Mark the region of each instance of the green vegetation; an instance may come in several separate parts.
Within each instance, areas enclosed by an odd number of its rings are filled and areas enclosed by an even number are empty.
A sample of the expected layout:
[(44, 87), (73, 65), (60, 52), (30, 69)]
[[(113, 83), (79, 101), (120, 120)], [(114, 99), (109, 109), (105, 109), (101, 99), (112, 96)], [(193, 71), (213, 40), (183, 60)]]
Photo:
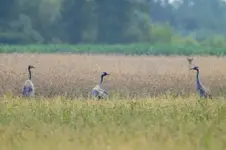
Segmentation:
[(226, 47), (224, 48), (220, 48), (205, 46), (207, 47), (201, 46), (197, 46), (175, 45), (167, 45), (161, 44), (163, 45), (140, 44), (136, 44), (120, 45), (121, 44), (113, 45), (96, 45), (92, 44), (80, 45), (52, 44), (49, 44), (47, 45), (1, 45), (0, 48), (0, 53), (10, 53), (15, 52), (22, 53), (26, 52), (27, 53), (31, 53), (35, 52), (40, 53), (49, 53), (62, 52), (83, 53), (113, 53), (126, 54), (137, 55), (141, 54), (148, 55), (219, 55), (225, 55), (226, 53)]
[[(2, 4), (0, 7), (0, 43), (4, 44), (84, 44), (87, 46), (77, 46), (78, 51), (86, 50), (104, 52), (126, 51), (126, 53), (161, 53), (172, 54), (189, 53), (193, 52), (199, 54), (205, 53), (209, 54), (212, 51), (217, 54), (222, 52), (226, 47), (226, 27), (226, 3), (221, 0), (195, 0), (197, 1), (187, 0), (175, 1), (170, 3), (168, 0), (151, 0), (147, 1), (141, 0), (107, 0), (103, 1), (95, 0), (22, 0), (2, 0)], [(118, 46), (111, 46), (105, 51), (105, 46), (88, 46), (94, 44), (100, 45), (107, 44)], [(137, 43), (149, 43), (145, 46), (137, 46)], [(133, 44), (125, 47), (116, 44), (124, 45), (125, 44)], [(55, 51), (54, 48), (46, 48), (46, 50)]]
[(226, 110), (226, 106), (225, 99), (220, 99), (211, 101), (209, 100), (198, 99), (195, 97), (190, 97), (185, 99), (169, 97), (165, 98), (164, 97), (128, 100), (118, 99), (113, 99), (105, 101), (100, 101), (86, 100), (82, 98), (72, 100), (68, 100), (63, 97), (57, 97), (50, 99), (44, 99), (40, 98), (28, 100), (15, 97), (2, 97), (0, 100), (0, 129), (1, 149), (8, 150), (19, 150), (17, 149), (29, 150), (52, 149), (57, 150), (68, 149), (66, 150), (78, 149), (85, 150), (89, 149), (96, 150), (116, 149), (121, 150), (156, 149), (161, 150), (180, 150), (203, 149), (216, 150), (225, 149), (226, 141), (225, 132), (226, 134), (226, 124), (225, 120)]

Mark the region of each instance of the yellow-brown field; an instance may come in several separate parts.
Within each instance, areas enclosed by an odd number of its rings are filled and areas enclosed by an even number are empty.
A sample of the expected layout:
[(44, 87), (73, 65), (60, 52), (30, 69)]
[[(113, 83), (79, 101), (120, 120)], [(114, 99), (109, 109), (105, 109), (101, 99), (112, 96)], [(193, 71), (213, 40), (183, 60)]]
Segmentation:
[[(187, 96), (192, 93), (195, 94), (195, 76), (196, 72), (189, 70), (188, 62), (184, 56), (173, 56), (169, 57), (161, 56), (136, 56), (102, 55), (54, 54), (0, 54), (0, 80), (1, 78), (0, 88), (1, 94), (8, 93), (12, 93), (15, 95), (20, 95), (23, 84), (28, 77), (27, 67), (30, 63), (38, 68), (32, 70), (32, 79), (36, 89), (36, 95), (50, 96), (63, 95), (72, 97), (79, 96), (87, 97), (90, 93), (91, 89), (98, 83), (101, 72), (105, 71), (110, 73), (111, 75), (105, 78), (103, 86), (112, 95), (116, 94), (125, 97), (141, 97), (161, 95), (167, 93), (172, 93), (175, 95)], [(214, 96), (221, 96), (226, 94), (226, 59), (223, 57), (194, 57), (193, 63), (200, 67), (201, 74), (201, 79), (204, 85), (211, 90)]]
[[(224, 90), (226, 85), (224, 82), (226, 70), (224, 66), (226, 62), (225, 58), (207, 57), (195, 57), (194, 63), (200, 67), (201, 75), (204, 84), (211, 88), (213, 95), (218, 97), (211, 99), (199, 99), (195, 94), (195, 72), (190, 71), (186, 57), (164, 57), (138, 56), (134, 57), (130, 56), (76, 55), (68, 55), (52, 54), (46, 55), (16, 54), (4, 55), (0, 55), (1, 65), (0, 79), (1, 83), (0, 110), (0, 150), (72, 150), (76, 149), (81, 150), (180, 150), (222, 150), (226, 149), (226, 98), (224, 98)], [(30, 63), (38, 68), (33, 69), (33, 81), (37, 89), (37, 95), (43, 95), (48, 97), (37, 96), (34, 100), (11, 95), (21, 95), (21, 90), (24, 82), (27, 78), (27, 67)], [(111, 75), (105, 78), (104, 87), (108, 90), (112, 97), (109, 99), (101, 101), (92, 100), (87, 96), (92, 89), (99, 80), (99, 76), (102, 71), (108, 71)]]

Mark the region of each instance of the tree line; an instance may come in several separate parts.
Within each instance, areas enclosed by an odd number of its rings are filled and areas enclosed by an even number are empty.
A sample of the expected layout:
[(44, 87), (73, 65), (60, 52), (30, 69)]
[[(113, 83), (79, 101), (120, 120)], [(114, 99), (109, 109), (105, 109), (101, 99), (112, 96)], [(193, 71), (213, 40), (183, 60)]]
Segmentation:
[(192, 45), (203, 44), (210, 44), (218, 46), (223, 46), (225, 42), (226, 24), (226, 3), (221, 0), (175, 0), (171, 2), (168, 0), (1, 0), (0, 11), (0, 43), (17, 44), (43, 43), (41, 44), (56, 43), (83, 44), (89, 43), (96, 44), (107, 44), (146, 43), (154, 44), (159, 43), (183, 43)]

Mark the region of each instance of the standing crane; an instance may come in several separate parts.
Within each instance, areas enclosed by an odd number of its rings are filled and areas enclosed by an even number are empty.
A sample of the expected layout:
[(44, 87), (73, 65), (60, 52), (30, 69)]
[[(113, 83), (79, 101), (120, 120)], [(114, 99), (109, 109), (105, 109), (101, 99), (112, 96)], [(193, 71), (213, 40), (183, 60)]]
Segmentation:
[(99, 84), (96, 85), (92, 90), (92, 96), (94, 97), (98, 97), (96, 98), (101, 99), (107, 96), (108, 96), (108, 93), (104, 90), (100, 88), (102, 87), (100, 87), (103, 81), (103, 78), (108, 75), (111, 75), (106, 72), (103, 72), (101, 75)]
[(29, 77), (27, 81), (26, 79), (22, 92), (22, 95), (26, 97), (30, 97), (34, 96), (35, 92), (35, 88), (31, 80), (31, 69), (36, 67), (33, 67), (35, 66), (29, 65), (28, 68)]
[(196, 83), (197, 91), (202, 99), (202, 97), (207, 98), (208, 98), (212, 99), (212, 95), (210, 91), (201, 83), (199, 75), (200, 71), (199, 72), (199, 67), (197, 66), (193, 66), (195, 67), (190, 68), (190, 70), (196, 70)]

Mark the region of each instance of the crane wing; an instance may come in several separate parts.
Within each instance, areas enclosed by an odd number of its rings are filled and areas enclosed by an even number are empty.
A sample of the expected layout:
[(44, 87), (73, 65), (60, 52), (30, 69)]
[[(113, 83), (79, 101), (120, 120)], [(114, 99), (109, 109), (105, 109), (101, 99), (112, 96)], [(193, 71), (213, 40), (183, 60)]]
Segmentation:
[(25, 96), (34, 96), (35, 90), (34, 86), (31, 80), (26, 80), (22, 90), (22, 95)]
[(92, 91), (92, 95), (96, 97), (102, 98), (108, 95), (108, 93), (104, 90), (100, 88), (100, 85), (96, 85), (93, 89)]
[(207, 97), (212, 98), (212, 94), (210, 90), (203, 85), (201, 83), (201, 89), (203, 93), (203, 94), (207, 99)]
[(33, 96), (33, 88), (30, 86), (26, 86), (26, 84), (23, 88), (22, 92), (23, 96)]

